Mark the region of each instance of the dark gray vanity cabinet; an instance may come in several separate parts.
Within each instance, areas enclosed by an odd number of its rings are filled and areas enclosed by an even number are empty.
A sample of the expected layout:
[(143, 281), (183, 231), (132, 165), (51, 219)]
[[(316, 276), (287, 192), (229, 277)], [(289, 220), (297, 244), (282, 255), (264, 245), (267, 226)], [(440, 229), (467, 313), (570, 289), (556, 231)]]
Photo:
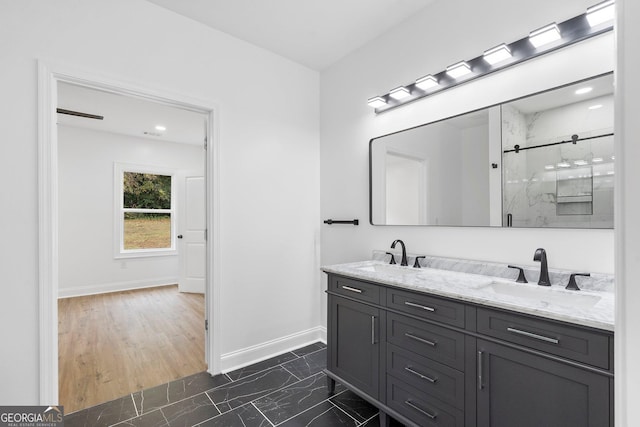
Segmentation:
[(337, 296), (329, 296), (329, 303), (329, 335), (332, 341), (328, 346), (328, 369), (342, 379), (375, 399), (379, 399), (380, 357), (380, 342), (379, 338), (380, 310), (365, 304)]
[(477, 411), (477, 427), (541, 427), (594, 427), (609, 426), (610, 421), (609, 394), (609, 378), (600, 374), (594, 373), (557, 361), (511, 348), (492, 342), (477, 340), (478, 372)]
[(608, 332), (437, 296), (330, 274), (328, 290), (328, 353), (327, 374), (381, 409), (381, 425), (386, 425), (389, 415), (409, 426), (432, 427), (613, 427), (613, 334)]

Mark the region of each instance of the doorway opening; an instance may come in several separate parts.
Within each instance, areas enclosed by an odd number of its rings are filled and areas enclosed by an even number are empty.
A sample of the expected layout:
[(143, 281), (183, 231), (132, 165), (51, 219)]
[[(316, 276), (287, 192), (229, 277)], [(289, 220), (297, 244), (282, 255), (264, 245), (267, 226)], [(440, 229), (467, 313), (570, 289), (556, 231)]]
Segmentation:
[[(208, 102), (126, 83), (63, 65), (52, 65), (39, 62), (39, 118), (40, 280), (40, 373), (40, 399), (43, 404), (59, 403), (59, 387), (62, 383), (59, 373), (58, 321), (64, 321), (58, 315), (58, 297), (79, 297), (101, 294), (122, 299), (126, 293), (132, 302), (143, 293), (155, 290), (164, 295), (202, 292), (200, 336), (204, 349), (200, 361), (210, 374), (219, 374), (219, 352), (217, 340), (211, 339), (217, 327), (218, 306), (217, 240), (218, 232), (217, 143), (214, 131), (215, 108)], [(61, 106), (65, 88), (97, 92), (104, 95), (189, 114), (202, 120), (195, 131), (201, 135), (198, 145), (200, 163), (197, 167), (169, 164), (168, 158), (176, 158), (176, 154), (165, 153), (165, 160), (154, 159), (153, 150), (143, 148), (144, 143), (155, 142), (167, 146), (178, 143), (161, 140), (163, 123), (154, 123), (154, 130), (137, 129), (143, 136), (127, 136), (110, 129), (103, 132), (87, 127), (58, 124)], [(159, 206), (160, 211), (149, 211), (153, 206), (137, 206), (128, 211), (117, 203), (123, 199), (122, 189), (118, 187), (118, 166), (123, 170), (159, 179), (163, 192), (169, 181), (171, 206)], [(114, 205), (108, 210), (109, 226), (91, 224), (91, 215), (71, 217), (68, 211), (86, 211), (95, 204), (90, 199), (96, 196), (107, 200)], [(117, 154), (108, 143), (92, 154), (101, 138), (107, 138), (128, 140), (118, 142), (129, 150), (140, 150), (142, 161), (131, 161), (126, 152)], [(101, 269), (87, 262), (91, 240), (111, 236), (109, 247), (100, 249)], [(93, 189), (90, 178), (98, 174), (97, 166), (86, 159), (89, 155), (96, 162), (110, 160), (109, 188), (104, 180)], [(142, 245), (131, 239), (136, 226), (142, 226), (138, 234), (155, 233), (155, 243)], [(117, 351), (108, 341), (94, 345), (98, 352), (107, 357)], [(173, 323), (168, 321), (158, 328), (166, 336)], [(193, 206), (187, 206), (186, 196), (187, 188), (191, 189)], [(80, 199), (79, 204), (68, 204), (69, 197)], [(76, 221), (85, 228), (69, 227), (70, 222)], [(69, 180), (70, 164), (78, 166)], [(153, 370), (154, 360), (147, 360), (149, 370)], [(152, 172), (144, 167), (158, 168), (165, 171)], [(140, 383), (141, 388), (153, 385), (146, 381)], [(73, 114), (71, 120), (87, 119)], [(93, 372), (94, 377), (98, 378), (106, 373)], [(73, 234), (86, 239), (68, 239)], [(184, 331), (173, 332), (175, 336), (185, 335)], [(194, 304), (192, 297), (184, 307)], [(156, 276), (144, 278), (151, 271)], [(157, 380), (163, 383), (175, 378)], [(159, 285), (170, 285), (166, 287), (148, 288)], [(141, 144), (134, 147), (133, 139)], [(74, 187), (68, 183), (84, 184)]]

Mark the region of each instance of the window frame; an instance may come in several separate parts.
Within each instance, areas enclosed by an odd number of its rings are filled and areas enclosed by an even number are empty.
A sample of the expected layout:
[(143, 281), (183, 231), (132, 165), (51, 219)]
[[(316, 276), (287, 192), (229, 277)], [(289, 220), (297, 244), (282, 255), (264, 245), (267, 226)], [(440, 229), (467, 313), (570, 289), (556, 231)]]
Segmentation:
[[(162, 256), (173, 256), (177, 255), (176, 239), (177, 213), (177, 189), (176, 170), (166, 167), (132, 164), (115, 162), (114, 167), (114, 246), (114, 259), (151, 257)], [(124, 249), (124, 216), (125, 212), (138, 213), (165, 213), (170, 215), (171, 237), (171, 248), (163, 248)], [(125, 171), (126, 172), (171, 176), (171, 209), (124, 208), (123, 180)]]

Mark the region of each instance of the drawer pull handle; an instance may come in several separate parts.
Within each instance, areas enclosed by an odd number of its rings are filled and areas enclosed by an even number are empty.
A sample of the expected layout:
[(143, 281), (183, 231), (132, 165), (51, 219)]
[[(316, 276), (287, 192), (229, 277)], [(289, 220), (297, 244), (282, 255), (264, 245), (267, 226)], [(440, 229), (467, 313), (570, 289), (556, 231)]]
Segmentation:
[(478, 388), (479, 390), (483, 390), (484, 385), (483, 370), (483, 358), (484, 352), (482, 351), (478, 351), (478, 359), (477, 357), (478, 365), (477, 369), (478, 373)]
[(412, 307), (423, 309), (427, 311), (434, 312), (436, 311), (436, 309), (431, 307), (425, 306), (411, 302), (407, 301), (405, 301), (405, 305)]
[(558, 339), (552, 338), (521, 330), (509, 327), (508, 326), (507, 331), (512, 333), (522, 335), (527, 337), (536, 339), (554, 344), (559, 344), (559, 340)]
[(424, 380), (426, 380), (434, 384), (438, 381), (438, 378), (433, 378), (420, 373), (416, 371), (409, 366), (403, 368), (410, 373)]
[(345, 290), (357, 293), (362, 293), (363, 291), (359, 289), (342, 285), (344, 286), (340, 286)]
[(437, 342), (431, 341), (425, 339), (414, 335), (409, 333), (405, 333), (405, 336), (412, 339), (431, 346), (435, 347), (437, 344)]
[(372, 345), (376, 344), (375, 335), (375, 316), (371, 316), (371, 343)]
[(429, 412), (424, 410), (416, 405), (410, 400), (406, 400), (404, 403), (408, 406), (421, 413), (431, 419), (434, 420), (437, 418), (437, 414), (433, 414)]

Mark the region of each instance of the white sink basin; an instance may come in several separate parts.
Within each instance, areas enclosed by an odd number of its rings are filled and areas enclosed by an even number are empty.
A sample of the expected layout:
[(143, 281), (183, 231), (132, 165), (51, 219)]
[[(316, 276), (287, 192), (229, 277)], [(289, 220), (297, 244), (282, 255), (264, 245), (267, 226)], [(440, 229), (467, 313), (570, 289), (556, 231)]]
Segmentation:
[(493, 282), (477, 289), (491, 291), (500, 295), (510, 296), (530, 300), (569, 307), (582, 308), (589, 308), (594, 306), (601, 300), (600, 296), (579, 293), (581, 291), (569, 291), (534, 285), (502, 282)]

